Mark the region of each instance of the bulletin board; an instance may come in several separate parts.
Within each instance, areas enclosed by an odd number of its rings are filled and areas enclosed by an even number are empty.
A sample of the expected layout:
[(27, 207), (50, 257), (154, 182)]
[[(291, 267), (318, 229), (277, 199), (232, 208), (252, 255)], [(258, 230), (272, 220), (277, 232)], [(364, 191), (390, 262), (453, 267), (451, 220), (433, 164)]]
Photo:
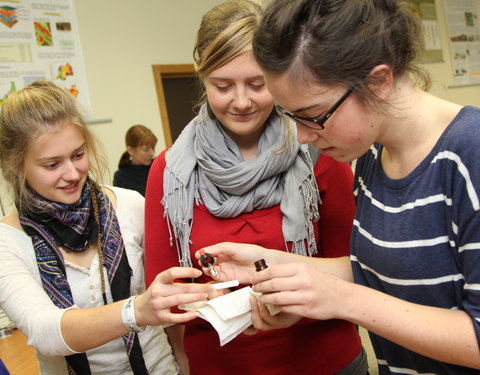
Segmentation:
[(0, 106), (11, 93), (20, 89), (37, 80), (45, 80), (52, 81), (72, 93), (77, 99), (80, 108), (87, 119), (91, 118), (91, 107), (78, 28), (73, 0), (16, 0), (0, 1)]

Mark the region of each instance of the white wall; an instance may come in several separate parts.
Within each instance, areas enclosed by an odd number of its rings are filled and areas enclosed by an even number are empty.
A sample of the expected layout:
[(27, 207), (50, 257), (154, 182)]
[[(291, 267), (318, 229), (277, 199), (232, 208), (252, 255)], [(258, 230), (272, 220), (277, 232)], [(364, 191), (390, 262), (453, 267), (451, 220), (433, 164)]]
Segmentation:
[[(132, 1), (121, 0), (74, 0), (86, 69), (86, 73), (92, 105), (93, 119), (111, 118), (114, 122), (91, 125), (91, 128), (104, 144), (109, 161), (111, 175), (116, 170), (118, 161), (124, 150), (124, 134), (132, 124), (140, 123), (152, 129), (159, 139), (157, 151), (161, 151), (164, 147), (163, 133), (152, 71), (151, 64), (186, 64), (193, 63), (192, 52), (197, 30), (202, 14), (221, 1), (217, 0), (139, 0)], [(106, 175), (105, 182), (110, 182), (110, 177)]]

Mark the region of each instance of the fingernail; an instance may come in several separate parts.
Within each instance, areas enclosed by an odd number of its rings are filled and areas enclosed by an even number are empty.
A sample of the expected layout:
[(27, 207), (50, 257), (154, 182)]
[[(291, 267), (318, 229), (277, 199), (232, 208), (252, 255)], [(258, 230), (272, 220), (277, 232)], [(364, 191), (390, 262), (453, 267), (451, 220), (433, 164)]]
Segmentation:
[(215, 268), (211, 265), (208, 266), (208, 267), (213, 278), (217, 279), (219, 276), (219, 275)]

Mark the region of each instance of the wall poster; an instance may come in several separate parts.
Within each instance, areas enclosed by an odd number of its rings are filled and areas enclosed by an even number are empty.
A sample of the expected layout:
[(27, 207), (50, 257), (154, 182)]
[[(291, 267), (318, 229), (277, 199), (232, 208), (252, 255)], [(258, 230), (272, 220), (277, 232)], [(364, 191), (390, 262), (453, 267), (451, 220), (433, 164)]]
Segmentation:
[(408, 0), (407, 2), (412, 10), (419, 18), (421, 22), (422, 31), (424, 39), (424, 43), (425, 49), (422, 58), (422, 62), (427, 63), (435, 63), (444, 61), (438, 21), (437, 16), (436, 8), (434, 0)]
[(80, 108), (87, 119), (91, 118), (91, 108), (80, 41), (73, 0), (16, 0), (4, 1), (0, 0), (0, 105), (7, 98), (9, 94), (26, 86), (32, 82), (39, 79), (52, 81), (72, 93), (77, 99)]
[(447, 25), (447, 30), (449, 37), (452, 60), (453, 73), (455, 85), (480, 84), (480, 27), (478, 17), (480, 6), (480, 0), (444, 0)]

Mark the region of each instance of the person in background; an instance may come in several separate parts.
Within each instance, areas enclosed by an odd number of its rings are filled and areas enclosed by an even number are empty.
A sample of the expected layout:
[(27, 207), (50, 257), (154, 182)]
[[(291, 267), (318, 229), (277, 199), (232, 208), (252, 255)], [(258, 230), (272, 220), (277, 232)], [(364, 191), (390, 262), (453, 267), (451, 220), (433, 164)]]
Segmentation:
[(28, 338), (28, 344), (35, 347), (41, 374), (178, 374), (178, 367), (161, 324), (182, 322), (196, 318), (196, 313), (171, 314), (170, 307), (187, 301), (204, 300), (212, 287), (205, 285), (172, 283), (177, 278), (200, 276), (201, 271), (191, 268), (172, 268), (160, 273), (145, 292), (143, 258), (144, 198), (136, 192), (120, 188), (102, 186), (98, 183), (105, 170), (106, 163), (97, 143), (77, 110), (74, 97), (67, 91), (49, 82), (38, 81), (10, 95), (3, 104), (0, 113), (0, 165), (4, 180), (10, 184), (16, 209), (0, 221), (0, 306), (14, 323)]
[[(300, 146), (295, 139), (294, 122), (276, 113), (273, 99), (266, 87), (264, 77), (253, 56), (251, 42), (262, 13), (261, 7), (254, 2), (246, 0), (231, 0), (215, 6), (203, 16), (194, 50), (195, 68), (204, 90), (204, 99), (198, 115), (184, 130), (171, 148), (162, 152), (153, 163), (147, 184), (146, 203), (146, 268), (147, 284), (151, 282), (157, 273), (174, 266), (191, 267), (195, 251), (220, 240), (250, 242), (309, 257), (338, 257), (347, 255), (354, 208), (352, 189), (353, 175), (348, 163), (339, 163), (324, 154), (317, 157), (313, 166), (307, 146)], [(186, 355), (192, 375), (205, 374), (213, 375), (258, 374), (287, 375), (296, 374), (366, 374), (367, 362), (355, 325), (341, 320), (312, 321), (288, 314), (270, 315), (264, 306), (259, 306), (272, 322), (290, 327), (261, 332), (255, 335), (240, 335), (221, 348), (216, 330), (206, 320), (198, 319), (185, 326), (184, 342)], [(182, 326), (166, 328), (172, 342), (181, 341)], [(199, 281), (206, 282), (212, 279), (201, 277)]]
[[(351, 256), (334, 259), (306, 258), (253, 245), (223, 244), (204, 249), (216, 257), (220, 279), (236, 278), (255, 284), (253, 289), (264, 294), (260, 301), (274, 304), (282, 311), (314, 319), (344, 319), (364, 327), (370, 332), (381, 374), (478, 374), (480, 367), (480, 164), (480, 109), (448, 102), (428, 93), (428, 78), (417, 63), (422, 43), (420, 26), (406, 4), (392, 0), (274, 0), (269, 4), (253, 42), (255, 56), (265, 74), (267, 85), (281, 111), (296, 121), (300, 143), (311, 143), (323, 153), (341, 161), (356, 161), (354, 190), (357, 206), (351, 241)], [(253, 264), (258, 258), (265, 258), (269, 268), (261, 272), (252, 272)]]
[(138, 191), (143, 196), (145, 196), (146, 183), (151, 165), (155, 155), (155, 147), (157, 142), (157, 138), (150, 129), (142, 125), (134, 125), (128, 129), (125, 138), (126, 150), (121, 157), (118, 165), (118, 169), (114, 174), (113, 185), (120, 187)]

